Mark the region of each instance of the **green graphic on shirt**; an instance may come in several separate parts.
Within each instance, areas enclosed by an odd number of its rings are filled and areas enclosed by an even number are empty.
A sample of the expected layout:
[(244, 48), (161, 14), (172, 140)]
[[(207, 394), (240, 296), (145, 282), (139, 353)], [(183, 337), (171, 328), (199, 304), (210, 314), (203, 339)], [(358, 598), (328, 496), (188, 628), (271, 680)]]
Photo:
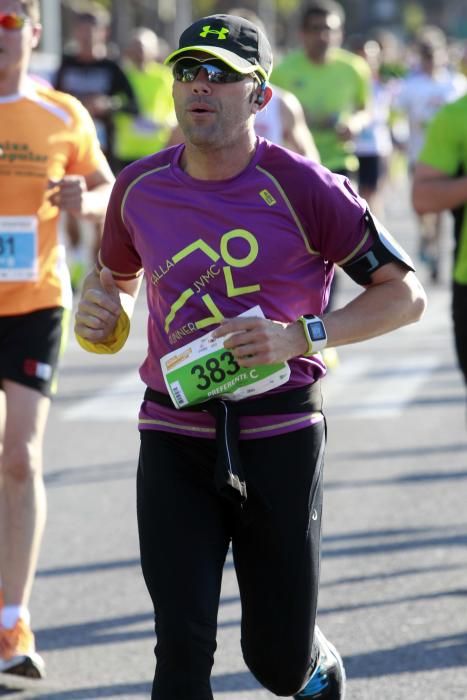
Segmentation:
[(172, 304), (170, 312), (166, 318), (165, 325), (165, 329), (167, 333), (170, 325), (172, 321), (173, 321), (178, 310), (180, 310), (189, 298), (194, 295), (193, 290), (189, 288), (184, 291), (176, 301)]
[[(249, 231), (242, 229), (234, 229), (223, 234), (220, 240), (220, 254), (200, 238), (181, 250), (172, 257), (172, 263), (175, 265), (193, 253), (200, 251), (211, 260), (215, 262), (221, 258), (227, 265), (222, 268), (224, 276), (226, 296), (231, 298), (256, 292), (261, 289), (260, 283), (246, 286), (236, 286), (232, 269), (235, 268), (239, 269), (249, 267), (257, 259), (259, 252), (259, 245), (255, 236)], [(177, 314), (195, 293), (199, 294), (202, 287), (216, 277), (218, 273), (212, 264), (205, 273), (188, 288), (184, 290), (171, 306), (170, 310), (165, 320), (165, 330), (168, 334), (171, 325), (175, 319)], [(199, 330), (222, 321), (224, 317), (209, 293), (200, 298), (211, 315), (193, 322)], [(240, 239), (248, 243), (248, 250), (244, 257), (235, 257), (229, 249), (229, 244)], [(161, 277), (153, 276), (153, 282)]]
[[(224, 234), (221, 239), (221, 254), (224, 261), (235, 267), (248, 267), (257, 257), (259, 249), (258, 243), (253, 234), (245, 230), (240, 229), (236, 229)], [(250, 253), (244, 258), (235, 258), (231, 256), (228, 250), (228, 242), (235, 238), (241, 238), (247, 241), (250, 246)]]
[(246, 294), (252, 293), (260, 290), (260, 285), (253, 285), (241, 287), (235, 287), (234, 280), (233, 282), (232, 272), (230, 267), (224, 267), (223, 270), (226, 283), (227, 295), (230, 298), (241, 295)]
[(219, 254), (215, 251), (207, 244), (201, 239), (197, 239), (197, 240), (174, 255), (172, 259), (174, 264), (175, 264), (192, 253), (199, 249), (200, 250), (211, 259), (216, 262), (219, 258)]
[(213, 324), (220, 323), (224, 317), (221, 311), (220, 311), (210, 295), (208, 293), (207, 295), (203, 295), (202, 300), (208, 309), (212, 314), (212, 316), (203, 319), (195, 322), (195, 324), (198, 329), (202, 329)]

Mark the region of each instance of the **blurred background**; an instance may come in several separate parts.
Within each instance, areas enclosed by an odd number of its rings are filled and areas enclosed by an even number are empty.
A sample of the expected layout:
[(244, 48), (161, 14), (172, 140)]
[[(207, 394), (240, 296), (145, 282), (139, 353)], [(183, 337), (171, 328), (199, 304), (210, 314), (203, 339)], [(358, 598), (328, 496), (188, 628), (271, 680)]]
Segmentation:
[[(132, 161), (183, 140), (177, 128), (173, 105), (171, 71), (161, 63), (177, 47), (180, 34), (193, 21), (207, 15), (221, 12), (253, 13), (265, 27), (274, 52), (273, 88), (284, 111), (264, 110), (255, 120), (256, 132), (313, 159), (316, 155), (327, 168), (350, 177), (370, 208), (384, 222), (388, 222), (388, 207), (398, 187), (408, 199), (412, 175), (429, 121), (444, 103), (451, 102), (467, 92), (467, 1), (452, 0), (339, 0), (345, 14), (345, 23), (325, 39), (328, 68), (335, 59), (352, 77), (344, 92), (313, 72), (313, 61), (305, 58), (303, 80), (291, 77), (289, 59), (302, 52), (306, 42), (321, 43), (320, 35), (301, 31), (301, 19), (308, 0), (102, 0), (41, 0), (43, 33), (39, 49), (33, 53), (31, 74), (80, 99), (93, 117), (101, 145), (115, 174)], [(64, 223), (73, 288), (77, 290), (100, 245), (101, 224), (91, 229), (69, 217)], [(427, 268), (434, 284), (448, 277), (439, 267), (445, 264), (440, 253), (446, 224), (446, 214), (417, 217), (413, 211), (413, 225), (418, 228), (418, 258)], [(290, 132), (301, 133), (301, 142), (286, 140)], [(316, 142), (313, 154), (308, 143), (310, 138)], [(282, 90), (293, 93), (284, 98)], [(290, 128), (291, 109), (294, 128)]]
[[(374, 0), (370, 3), (366, 0), (341, 0), (346, 13), (346, 39), (356, 34), (368, 34), (385, 32), (386, 39), (396, 37), (402, 44), (408, 44), (423, 24), (434, 24), (443, 29), (450, 39), (452, 50), (463, 53), (467, 32), (467, 3), (456, 0)], [(178, 36), (191, 20), (209, 14), (228, 10), (233, 4), (230, 0), (103, 0), (92, 5), (103, 7), (111, 13), (111, 29), (109, 39), (116, 54), (124, 44), (132, 27), (147, 26), (154, 30), (161, 40), (161, 46), (167, 51), (176, 44)], [(44, 33), (40, 48), (35, 56), (33, 66), (35, 71), (49, 77), (58, 64), (63, 48), (70, 40), (73, 13), (91, 3), (69, 0), (41, 0)], [(303, 4), (300, 0), (243, 0), (240, 4), (258, 14), (268, 29), (268, 35), (276, 53), (276, 60), (290, 48), (297, 45), (297, 26), (300, 10)]]

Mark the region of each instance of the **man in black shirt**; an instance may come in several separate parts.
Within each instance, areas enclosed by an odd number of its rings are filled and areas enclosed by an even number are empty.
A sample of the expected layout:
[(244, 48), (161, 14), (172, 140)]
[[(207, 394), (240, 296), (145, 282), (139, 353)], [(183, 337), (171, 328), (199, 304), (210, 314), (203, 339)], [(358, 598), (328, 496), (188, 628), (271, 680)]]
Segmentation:
[[(75, 12), (73, 20), (73, 51), (64, 53), (54, 83), (56, 89), (72, 94), (82, 102), (93, 118), (101, 146), (111, 167), (115, 172), (114, 144), (114, 116), (117, 111), (124, 111), (134, 115), (138, 114), (138, 107), (133, 90), (125, 74), (117, 61), (107, 56), (106, 42), (109, 24), (109, 16), (104, 10), (94, 11)], [(68, 216), (67, 225), (70, 269), (73, 287), (77, 288), (88, 266), (89, 253), (83, 250), (79, 222)], [(101, 222), (96, 222), (91, 257), (95, 257), (99, 248), (102, 229)]]
[(103, 12), (81, 12), (75, 14), (74, 21), (73, 36), (76, 48), (72, 53), (65, 53), (55, 79), (55, 87), (76, 97), (84, 104), (94, 119), (101, 145), (111, 165), (113, 153), (113, 114), (121, 110), (134, 114), (138, 114), (138, 107), (132, 87), (118, 62), (107, 56), (106, 38), (108, 31), (108, 16)]

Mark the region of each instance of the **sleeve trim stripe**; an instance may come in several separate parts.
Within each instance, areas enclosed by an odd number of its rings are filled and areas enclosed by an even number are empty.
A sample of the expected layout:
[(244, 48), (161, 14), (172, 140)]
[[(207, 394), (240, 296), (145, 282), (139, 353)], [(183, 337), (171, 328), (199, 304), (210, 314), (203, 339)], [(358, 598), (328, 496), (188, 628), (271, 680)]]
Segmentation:
[[(140, 268), (137, 272), (131, 273), (121, 273), (109, 268), (113, 276), (113, 277), (124, 280), (127, 279), (135, 279), (139, 277), (144, 273), (144, 269)], [(101, 253), (99, 250), (96, 263), (96, 270), (98, 275), (103, 268), (103, 267), (107, 267), (103, 262), (101, 257)]]
[(127, 198), (132, 188), (137, 184), (145, 177), (152, 174), (159, 172), (166, 169), (172, 165), (169, 163), (165, 165), (148, 171), (143, 173), (130, 182), (126, 189), (122, 198), (121, 206), (120, 211), (122, 221), (125, 225), (124, 214), (124, 209)]
[(352, 252), (347, 256), (341, 260), (337, 261), (336, 260), (336, 264), (342, 267), (354, 257), (361, 249), (365, 244), (368, 239), (370, 232), (369, 228), (367, 228), (364, 236), (360, 242)]

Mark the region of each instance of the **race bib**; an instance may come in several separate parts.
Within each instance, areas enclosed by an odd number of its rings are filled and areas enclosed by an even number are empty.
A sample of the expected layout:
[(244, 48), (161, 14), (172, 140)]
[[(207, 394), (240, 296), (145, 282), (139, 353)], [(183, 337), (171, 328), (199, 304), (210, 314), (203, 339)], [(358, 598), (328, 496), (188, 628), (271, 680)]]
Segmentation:
[[(261, 365), (250, 368), (240, 367), (236, 362), (232, 353), (222, 345), (226, 338), (214, 338), (211, 332), (194, 341), (161, 357), (161, 368), (169, 394), (176, 408), (180, 408), (204, 402), (214, 398), (223, 398), (235, 401), (266, 392), (288, 381), (290, 374), (290, 368), (287, 362), (270, 365)], [(265, 317), (260, 307), (257, 306), (239, 316)]]
[(33, 216), (28, 217), (14, 216), (0, 216), (0, 281), (33, 281), (37, 279), (38, 273), (37, 232), (37, 219)]

